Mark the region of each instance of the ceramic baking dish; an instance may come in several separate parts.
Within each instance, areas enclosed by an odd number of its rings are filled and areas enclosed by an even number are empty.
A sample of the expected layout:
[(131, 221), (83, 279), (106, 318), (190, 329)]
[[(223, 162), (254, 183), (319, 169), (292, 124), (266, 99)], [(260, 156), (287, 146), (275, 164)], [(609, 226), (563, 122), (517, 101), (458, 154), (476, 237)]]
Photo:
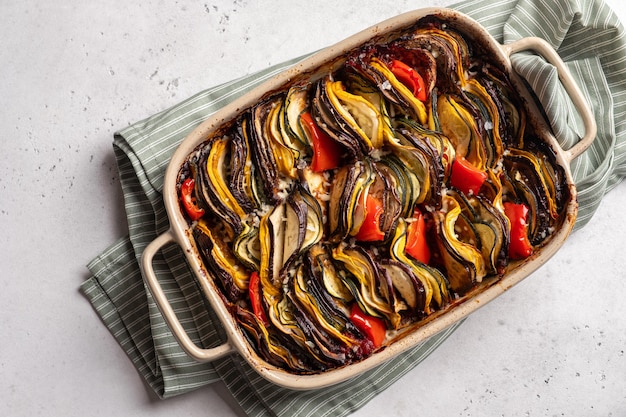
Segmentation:
[[(198, 126), (180, 145), (171, 159), (164, 178), (163, 197), (171, 226), (169, 230), (155, 239), (143, 252), (142, 267), (145, 281), (163, 315), (182, 348), (193, 358), (199, 361), (211, 361), (230, 354), (239, 354), (261, 375), (276, 384), (293, 389), (304, 390), (328, 386), (358, 375), (416, 346), (481, 307), (519, 282), (546, 262), (562, 245), (573, 227), (577, 213), (576, 189), (571, 177), (570, 162), (587, 149), (596, 136), (596, 125), (588, 105), (557, 53), (544, 40), (537, 38), (526, 38), (504, 46), (496, 42), (482, 26), (467, 16), (449, 9), (427, 8), (407, 13), (382, 22), (314, 55), (282, 73), (223, 108)], [(322, 372), (304, 375), (292, 373), (267, 363), (253, 349), (224, 303), (208, 271), (203, 265), (192, 236), (190, 227), (181, 210), (178, 199), (177, 184), (179, 173), (188, 155), (218, 128), (236, 117), (243, 110), (251, 107), (270, 92), (279, 90), (286, 85), (333, 69), (342, 64), (346, 53), (374, 39), (383, 41), (396, 35), (426, 16), (435, 16), (446, 21), (468, 39), (492, 53), (493, 60), (504, 68), (527, 107), (530, 122), (556, 155), (556, 164), (563, 168), (569, 192), (564, 219), (547, 244), (529, 258), (510, 266), (502, 278), (488, 280), (466, 295), (455, 301), (452, 306), (413, 326), (362, 361)], [(152, 264), (155, 253), (170, 242), (180, 245), (205, 294), (226, 332), (229, 340), (216, 348), (204, 349), (197, 346), (185, 332), (156, 277)], [(562, 83), (584, 122), (586, 130), (584, 137), (569, 150), (562, 149), (548, 127), (527, 88), (511, 68), (510, 56), (516, 52), (531, 50), (542, 56), (556, 68)]]

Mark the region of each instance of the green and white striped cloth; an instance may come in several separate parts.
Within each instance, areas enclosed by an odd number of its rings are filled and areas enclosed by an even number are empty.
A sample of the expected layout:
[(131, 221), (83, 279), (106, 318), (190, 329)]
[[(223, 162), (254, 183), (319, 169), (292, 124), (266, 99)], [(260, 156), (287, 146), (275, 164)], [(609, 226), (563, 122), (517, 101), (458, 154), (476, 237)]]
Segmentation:
[[(165, 398), (184, 393), (222, 379), (246, 413), (252, 416), (277, 415), (281, 416), (348, 415), (396, 381), (435, 350), (456, 327), (451, 328), (418, 347), (368, 373), (364, 377), (325, 389), (306, 392), (296, 392), (278, 387), (262, 379), (239, 357), (234, 355), (209, 364), (199, 364), (188, 358), (175, 341), (144, 285), (138, 262), (145, 246), (169, 227), (161, 196), (164, 171), (171, 155), (181, 140), (198, 124), (213, 112), (294, 63), (298, 59), (292, 61), (202, 92), (167, 110), (132, 125), (115, 135), (114, 148), (124, 194), (129, 228), (129, 234), (111, 246), (87, 266), (94, 275), (82, 284), (82, 290), (141, 374), (160, 397)], [(499, 42), (506, 43), (526, 36), (538, 36), (547, 40), (556, 48), (592, 104), (598, 125), (597, 137), (590, 149), (573, 163), (573, 171), (579, 190), (580, 213), (577, 228), (587, 223), (595, 211), (603, 195), (623, 178), (626, 172), (626, 46), (623, 27), (609, 7), (599, 0), (475, 0), (457, 4), (454, 8), (476, 18)], [(211, 347), (219, 344), (223, 336), (178, 247), (167, 246), (154, 263), (160, 282), (169, 295), (173, 306), (190, 335), (200, 346)], [(581, 130), (568, 99), (555, 79), (552, 67), (531, 54), (518, 54), (513, 57), (514, 67), (529, 82), (544, 106), (553, 128), (566, 148), (577, 141)]]

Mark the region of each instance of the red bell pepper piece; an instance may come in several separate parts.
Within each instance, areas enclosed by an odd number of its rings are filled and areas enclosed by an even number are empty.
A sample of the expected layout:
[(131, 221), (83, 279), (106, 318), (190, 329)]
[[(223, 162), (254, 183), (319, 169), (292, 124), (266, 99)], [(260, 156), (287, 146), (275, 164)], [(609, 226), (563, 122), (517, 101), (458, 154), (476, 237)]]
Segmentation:
[(383, 345), (386, 335), (386, 326), (383, 320), (379, 318), (371, 316), (363, 312), (359, 307), (357, 303), (352, 304), (350, 319), (358, 329), (362, 331), (372, 343), (376, 349)]
[(194, 195), (195, 180), (190, 177), (184, 180), (181, 186), (181, 191), (180, 189), (181, 197), (181, 201), (186, 213), (192, 221), (198, 220), (200, 218), (204, 215), (205, 211), (203, 208), (199, 207), (196, 199)]
[(260, 277), (257, 271), (253, 271), (250, 276), (249, 285), (249, 296), (253, 312), (255, 315), (264, 326), (269, 326), (269, 321), (263, 307), (262, 298), (262, 293), (260, 285)]
[(365, 204), (365, 218), (360, 228), (355, 237), (358, 241), (383, 241), (385, 234), (380, 228), (380, 218), (384, 211), (382, 200), (368, 193)]
[(425, 83), (421, 75), (412, 67), (399, 60), (393, 60), (390, 65), (390, 69), (399, 81), (412, 91), (413, 95), (419, 100), (423, 102), (427, 101), (427, 93)]
[(513, 259), (523, 259), (528, 257), (533, 253), (533, 248), (528, 237), (528, 227), (527, 218), (529, 209), (525, 204), (519, 203), (505, 202), (504, 207), (505, 215), (509, 220), (511, 228), (510, 234), (509, 257)]
[(335, 168), (339, 166), (342, 153), (342, 148), (340, 144), (332, 138), (318, 126), (309, 112), (306, 112), (301, 115), (302, 126), (306, 131), (312, 143), (313, 155), (312, 157), (311, 168), (314, 172), (321, 172)]
[(431, 254), (427, 241), (426, 234), (426, 226), (424, 216), (418, 209), (416, 209), (414, 215), (415, 220), (410, 223), (407, 228), (407, 232), (405, 252), (417, 260), (425, 264), (428, 264), (430, 260)]
[(477, 195), (488, 176), (487, 173), (478, 169), (463, 157), (457, 157), (452, 165), (450, 177), (450, 184), (466, 194), (470, 194)]

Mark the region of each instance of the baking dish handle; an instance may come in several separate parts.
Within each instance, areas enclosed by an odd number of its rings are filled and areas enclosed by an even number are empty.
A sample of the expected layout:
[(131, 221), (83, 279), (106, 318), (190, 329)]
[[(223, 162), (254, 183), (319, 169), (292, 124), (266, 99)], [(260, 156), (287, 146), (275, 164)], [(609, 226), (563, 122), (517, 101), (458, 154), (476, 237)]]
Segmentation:
[(153, 259), (155, 255), (160, 249), (168, 244), (177, 242), (172, 231), (168, 231), (155, 239), (146, 247), (142, 255), (141, 263), (142, 275), (158, 307), (177, 341), (186, 353), (199, 362), (209, 362), (220, 358), (233, 352), (233, 346), (228, 342), (214, 348), (206, 349), (198, 347), (191, 339), (180, 322), (176, 314), (168, 300), (160, 284), (153, 268)]
[(535, 37), (527, 37), (502, 46), (504, 51), (509, 56), (515, 53), (526, 50), (531, 50), (539, 54), (555, 67), (561, 82), (577, 110), (582, 118), (585, 128), (585, 134), (578, 143), (573, 146), (568, 150), (564, 150), (566, 159), (570, 162), (581, 154), (589, 147), (596, 137), (597, 128), (595, 119), (586, 99), (561, 58), (555, 50), (548, 42), (541, 38)]

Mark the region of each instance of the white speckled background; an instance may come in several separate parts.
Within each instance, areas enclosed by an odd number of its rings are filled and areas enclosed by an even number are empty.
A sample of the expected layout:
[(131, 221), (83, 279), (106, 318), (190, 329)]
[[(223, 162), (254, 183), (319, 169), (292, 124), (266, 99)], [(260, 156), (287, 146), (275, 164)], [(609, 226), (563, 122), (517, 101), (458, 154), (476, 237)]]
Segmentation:
[[(86, 263), (126, 231), (122, 201), (111, 144), (114, 131), (172, 105), (201, 90), (331, 44), (385, 18), (424, 5), (449, 5), (450, 1), (378, 1), (340, 2), (327, 0), (311, 2), (226, 0), (201, 2), (148, 0), (88, 2), (75, 0), (1, 2), (0, 95), (0, 311), (0, 416), (234, 416), (242, 414), (219, 383), (180, 397), (161, 401), (151, 392), (77, 287), (87, 276)], [(585, 228), (575, 233), (557, 256), (528, 279), (469, 318), (445, 344), (408, 375), (353, 415), (358, 416), (626, 416), (626, 294), (624, 254), (626, 183), (606, 196), (598, 213)], [(618, 0), (610, 0), (615, 11), (626, 20), (626, 6)]]

